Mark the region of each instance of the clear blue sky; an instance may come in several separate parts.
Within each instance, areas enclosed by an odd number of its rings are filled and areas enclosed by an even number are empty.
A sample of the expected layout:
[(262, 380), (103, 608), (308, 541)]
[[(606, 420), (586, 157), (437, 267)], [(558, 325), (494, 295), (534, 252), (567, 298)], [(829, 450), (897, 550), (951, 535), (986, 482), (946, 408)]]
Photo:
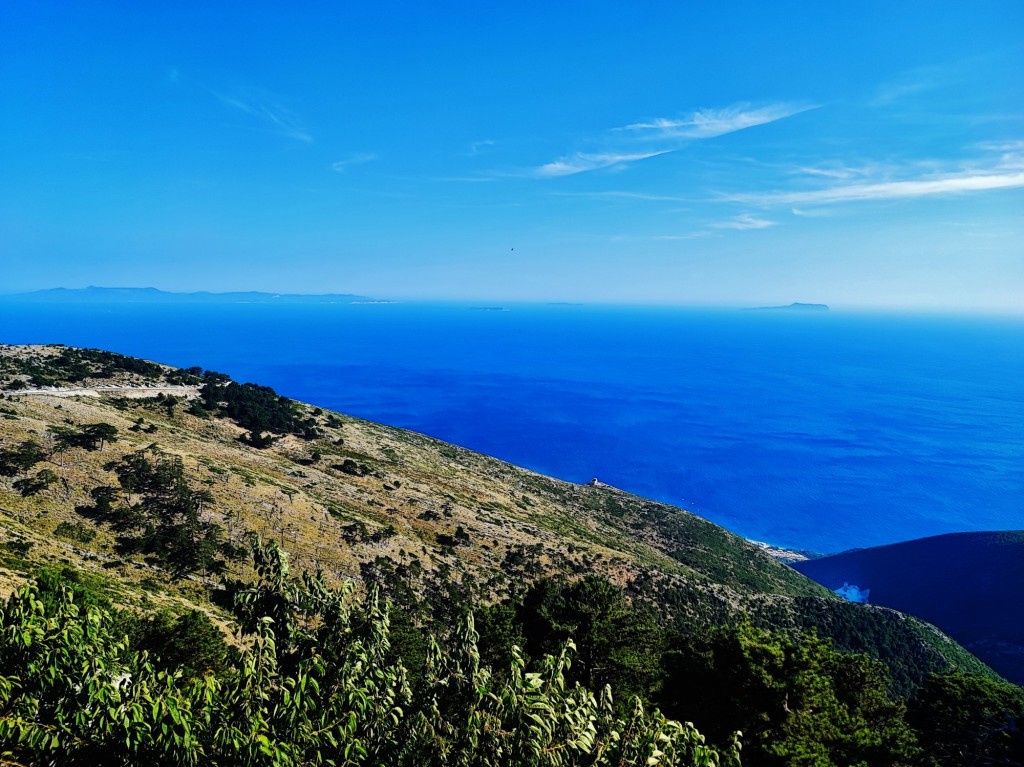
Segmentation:
[(840, 305), (1024, 312), (1024, 2), (721, 2), (409, 3), (55, 2), (10, 0), (0, 12), (0, 293), (60, 286), (154, 286), (171, 290), (248, 290), (361, 293), (379, 297), (751, 304), (814, 301)]

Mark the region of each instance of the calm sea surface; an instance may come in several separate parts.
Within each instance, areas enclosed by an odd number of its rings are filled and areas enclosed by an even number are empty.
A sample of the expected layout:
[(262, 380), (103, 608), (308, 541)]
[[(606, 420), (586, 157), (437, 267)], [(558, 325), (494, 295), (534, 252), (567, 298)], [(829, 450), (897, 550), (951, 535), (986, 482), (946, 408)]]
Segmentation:
[(745, 536), (781, 545), (829, 552), (952, 531), (1024, 528), (1024, 322), (1016, 320), (825, 314), (820, 315), (572, 306), (511, 306), (502, 311), (451, 305), (381, 304), (347, 305), (42, 305), (0, 300), (0, 343), (61, 343), (104, 348), (180, 366), (198, 365), (270, 386), (299, 400), (426, 433), (564, 479), (583, 482), (592, 478), (692, 510)]

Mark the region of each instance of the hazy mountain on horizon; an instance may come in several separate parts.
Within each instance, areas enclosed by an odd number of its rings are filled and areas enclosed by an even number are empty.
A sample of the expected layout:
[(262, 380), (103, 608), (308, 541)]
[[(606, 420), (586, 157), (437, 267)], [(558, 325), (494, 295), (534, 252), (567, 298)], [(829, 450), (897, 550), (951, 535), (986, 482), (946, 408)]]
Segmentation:
[(305, 294), (271, 293), (254, 291), (216, 292), (205, 291), (189, 292), (166, 291), (151, 287), (140, 288), (132, 287), (108, 287), (90, 286), (81, 289), (54, 288), (22, 293), (8, 294), (5, 298), (29, 301), (50, 302), (76, 301), (80, 302), (103, 301), (119, 301), (141, 303), (300, 303), (350, 303), (361, 300), (367, 300), (366, 296), (351, 294)]
[(792, 311), (815, 312), (826, 312), (830, 310), (828, 304), (814, 303), (810, 303), (794, 302), (787, 305), (753, 307), (749, 307), (746, 311)]

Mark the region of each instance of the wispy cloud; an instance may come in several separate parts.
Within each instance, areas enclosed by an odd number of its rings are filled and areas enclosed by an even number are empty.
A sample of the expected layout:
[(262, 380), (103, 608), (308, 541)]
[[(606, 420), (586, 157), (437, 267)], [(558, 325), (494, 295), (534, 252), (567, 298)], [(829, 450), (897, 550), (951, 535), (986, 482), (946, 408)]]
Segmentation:
[[(768, 206), (790, 206), (794, 215), (802, 216), (815, 215), (814, 207), (863, 201), (907, 199), (946, 195), (968, 194), (1024, 187), (1024, 141), (1006, 140), (976, 144), (973, 148), (986, 154), (967, 160), (962, 160), (954, 166), (937, 160), (921, 160), (900, 166), (889, 163), (868, 163), (855, 167), (839, 163), (822, 163), (796, 168), (787, 173), (790, 178), (805, 176), (798, 184), (801, 188), (780, 189), (764, 192), (721, 195), (719, 201)], [(826, 185), (808, 189), (808, 185), (814, 182)]]
[(691, 198), (678, 196), (614, 190), (586, 192), (567, 192), (559, 191), (551, 193), (555, 196), (564, 197), (580, 197), (596, 199), (617, 199), (643, 201), (683, 203), (692, 202)]
[(672, 150), (665, 149), (656, 151), (636, 152), (625, 152), (577, 153), (540, 166), (534, 170), (533, 175), (544, 178), (567, 176), (605, 168), (610, 168), (664, 154)]
[(485, 139), (472, 142), (469, 148), (469, 155), (474, 156), (482, 153), (495, 146), (496, 142), (490, 139)]
[(981, 142), (976, 145), (978, 148), (986, 151), (1005, 152), (1019, 154), (1024, 154), (1024, 140), (1008, 140), (1004, 141), (989, 141)]
[(622, 127), (617, 131), (630, 131), (649, 138), (700, 139), (712, 138), (770, 123), (817, 108), (815, 105), (805, 105), (789, 103), (779, 103), (756, 107), (748, 103), (740, 103), (721, 109), (702, 109), (680, 118), (659, 118), (646, 122), (635, 123)]
[(314, 139), (304, 126), (302, 120), (296, 113), (279, 103), (277, 98), (265, 92), (250, 88), (242, 88), (228, 93), (210, 89), (209, 92), (223, 104), (258, 121), (267, 130), (304, 143), (312, 143)]
[(875, 167), (852, 167), (841, 164), (837, 164), (824, 167), (808, 166), (803, 166), (790, 172), (794, 174), (828, 178), (838, 180), (847, 180), (853, 178), (864, 178), (869, 176), (876, 172)]
[(740, 214), (729, 219), (708, 224), (704, 228), (680, 234), (659, 234), (636, 236), (616, 236), (614, 240), (673, 241), (682, 241), (725, 236), (725, 231), (745, 231), (766, 229), (777, 225), (777, 222), (749, 214)]
[(705, 230), (700, 230), (688, 233), (673, 235), (653, 235), (645, 239), (657, 241), (681, 241), (697, 239), (701, 239), (713, 236), (712, 232)]
[(763, 229), (775, 226), (777, 222), (762, 218), (749, 214), (740, 214), (728, 220), (710, 224), (713, 229), (724, 229), (737, 230), (741, 231)]
[(659, 118), (615, 128), (591, 139), (593, 144), (602, 144), (604, 148), (598, 152), (576, 152), (532, 169), (528, 175), (539, 178), (554, 178), (609, 168), (620, 171), (630, 163), (677, 151), (691, 141), (708, 139), (770, 123), (816, 108), (812, 105), (781, 103), (757, 106), (745, 102), (718, 109), (701, 109), (679, 118)]
[(931, 179), (890, 181), (879, 183), (859, 183), (806, 191), (775, 192), (760, 194), (726, 196), (726, 200), (765, 205), (816, 205), (860, 201), (916, 198), (930, 196), (970, 193), (1024, 187), (1024, 172), (978, 174), (974, 173), (952, 174)]
[(879, 85), (868, 101), (869, 106), (884, 107), (908, 100), (918, 95), (942, 89), (960, 89), (964, 82), (965, 72), (971, 69), (971, 59), (961, 59), (940, 64), (926, 65), (910, 69)]
[[(434, 176), (432, 180), (440, 182), (463, 183), (492, 183), (501, 179), (510, 177), (510, 174), (505, 174), (492, 173), (485, 175), (463, 176)], [(522, 176), (522, 174), (517, 175)]]
[(984, 142), (978, 145), (981, 150), (999, 153), (999, 162), (1002, 167), (1006, 169), (1024, 169), (1024, 140), (1009, 140), (1011, 141), (991, 142)]
[(913, 81), (892, 82), (880, 85), (874, 96), (868, 103), (872, 106), (885, 106), (902, 100), (908, 97), (933, 90), (937, 87), (937, 83), (929, 78)]
[(343, 159), (334, 162), (331, 166), (332, 170), (339, 173), (344, 173), (350, 166), (368, 163), (378, 159), (377, 153), (354, 153)]
[(709, 230), (699, 230), (681, 234), (634, 235), (616, 235), (611, 238), (612, 241), (620, 242), (625, 241), (663, 241), (667, 242), (680, 241), (722, 236)]

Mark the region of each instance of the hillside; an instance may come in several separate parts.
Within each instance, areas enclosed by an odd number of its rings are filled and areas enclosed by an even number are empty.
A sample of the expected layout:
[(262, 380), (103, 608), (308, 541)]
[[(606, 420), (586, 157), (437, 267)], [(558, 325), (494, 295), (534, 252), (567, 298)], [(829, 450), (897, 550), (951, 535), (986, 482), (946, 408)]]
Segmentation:
[(794, 568), (829, 588), (838, 588), (848, 583), (870, 591), (870, 602), (913, 614), (938, 626), (1007, 678), (1019, 684), (1024, 683), (1024, 531), (962, 533), (937, 536), (885, 546), (856, 550), (794, 564)]
[[(121, 603), (193, 603), (217, 617), (216, 594), (224, 578), (244, 574), (245, 564), (233, 558), (251, 533), (279, 541), (290, 553), (295, 570), (321, 568), (328, 580), (373, 580), (394, 593), (410, 588), (420, 602), (451, 608), (467, 598), (488, 603), (524, 593), (529, 584), (547, 576), (602, 575), (658, 610), (666, 624), (683, 633), (746, 620), (767, 627), (813, 628), (845, 649), (865, 650), (891, 664), (895, 687), (906, 694), (930, 672), (954, 667), (990, 674), (982, 664), (932, 626), (882, 607), (851, 604), (762, 552), (758, 547), (689, 512), (606, 487), (577, 485), (549, 478), (431, 438), (287, 400), (264, 387), (236, 385), (225, 376), (196, 369), (180, 370), (94, 350), (1, 346), (0, 357), (0, 449), (10, 469), (0, 480), (0, 576), (7, 591), (44, 565), (68, 564), (105, 576)], [(162, 526), (111, 511), (122, 496), (127, 503), (193, 521)], [(146, 494), (144, 483), (166, 474), (165, 491)], [(191, 545), (174, 549), (183, 534)]]

